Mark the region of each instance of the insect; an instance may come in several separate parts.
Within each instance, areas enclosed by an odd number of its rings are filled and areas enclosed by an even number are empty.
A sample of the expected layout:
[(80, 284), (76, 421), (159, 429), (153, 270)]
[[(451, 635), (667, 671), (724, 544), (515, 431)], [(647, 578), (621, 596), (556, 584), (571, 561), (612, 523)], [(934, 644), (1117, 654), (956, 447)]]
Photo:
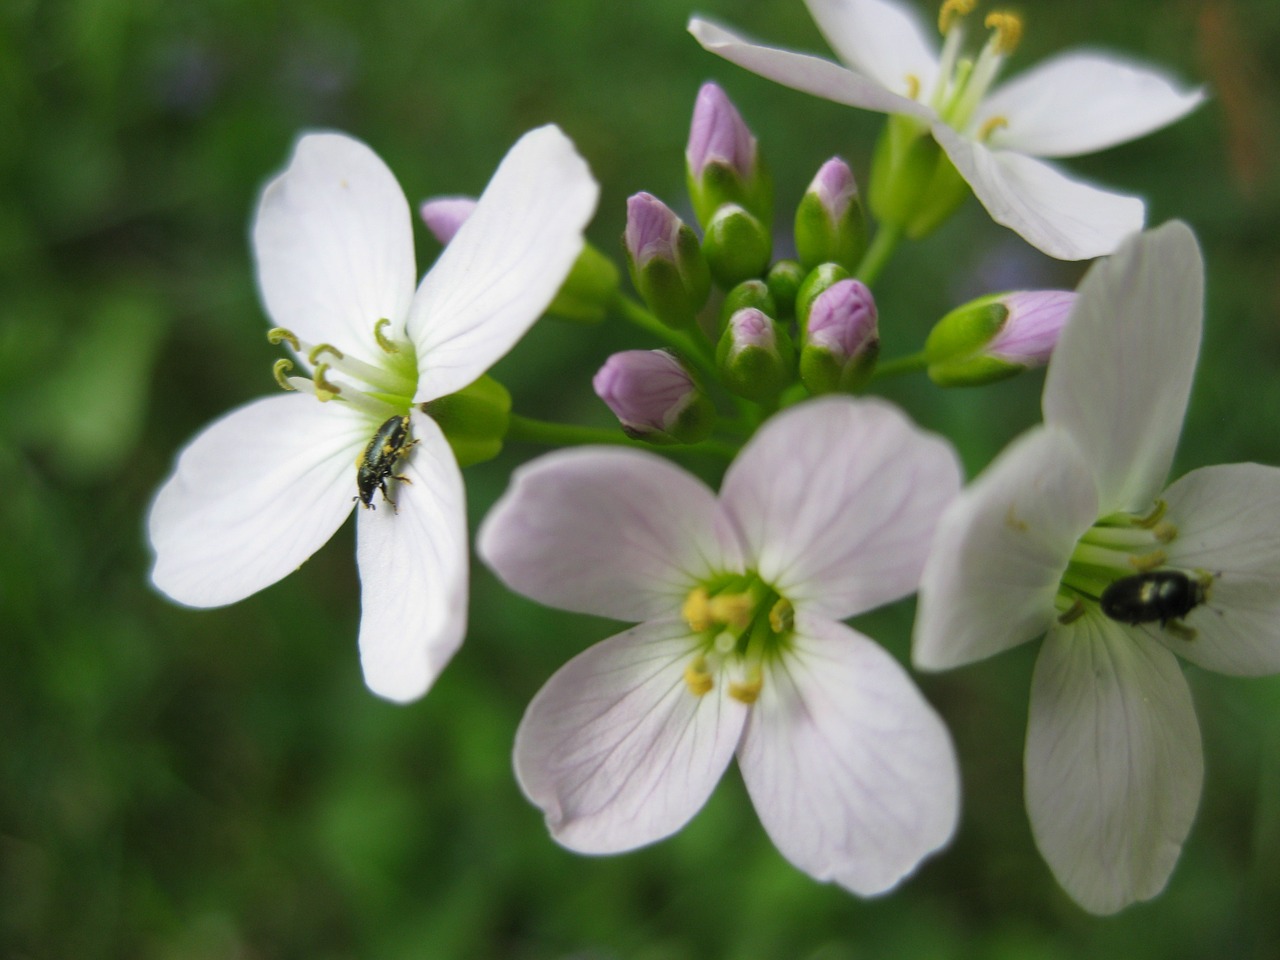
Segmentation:
[(372, 502), (376, 490), (381, 490), (385, 501), (396, 507), (395, 502), (388, 496), (387, 479), (393, 479), (409, 483), (408, 477), (393, 474), (397, 464), (418, 441), (409, 437), (410, 416), (397, 415), (388, 419), (380, 425), (363, 452), (356, 461), (358, 495), (352, 500), (359, 499), (367, 509), (377, 509)]
[(1101, 611), (1112, 620), (1133, 625), (1157, 622), (1162, 627), (1185, 616), (1193, 609), (1206, 601), (1209, 576), (1197, 577), (1173, 570), (1158, 570), (1125, 577), (1110, 583), (1103, 591), (1100, 598)]

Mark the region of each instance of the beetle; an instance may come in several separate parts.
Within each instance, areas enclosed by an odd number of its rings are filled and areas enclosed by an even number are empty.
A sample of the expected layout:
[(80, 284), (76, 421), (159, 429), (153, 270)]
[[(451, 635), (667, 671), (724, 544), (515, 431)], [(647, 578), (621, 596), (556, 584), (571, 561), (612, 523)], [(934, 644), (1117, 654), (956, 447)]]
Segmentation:
[(1173, 570), (1157, 570), (1124, 577), (1113, 582), (1104, 589), (1100, 598), (1101, 611), (1112, 620), (1133, 625), (1158, 622), (1163, 629), (1169, 622), (1181, 619), (1207, 599), (1207, 577), (1194, 577), (1182, 572)]
[(372, 501), (376, 490), (381, 490), (385, 501), (396, 507), (395, 502), (388, 496), (387, 479), (394, 479), (409, 483), (409, 478), (393, 474), (397, 464), (418, 441), (411, 438), (409, 433), (410, 417), (406, 415), (397, 415), (391, 417), (381, 424), (356, 462), (358, 495), (352, 500), (360, 500), (367, 509), (377, 509)]

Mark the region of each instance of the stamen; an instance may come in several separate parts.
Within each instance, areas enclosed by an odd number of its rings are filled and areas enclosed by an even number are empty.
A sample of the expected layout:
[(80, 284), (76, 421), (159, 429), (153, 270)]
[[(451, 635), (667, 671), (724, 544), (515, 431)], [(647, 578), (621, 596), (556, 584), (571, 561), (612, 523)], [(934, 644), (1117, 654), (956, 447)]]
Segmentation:
[(716, 652), (723, 656), (726, 656), (733, 652), (738, 643), (738, 637), (734, 634), (727, 631), (723, 631), (716, 635), (713, 641), (713, 646)]
[(1075, 598), (1067, 609), (1058, 616), (1058, 622), (1063, 625), (1070, 624), (1085, 614), (1085, 607), (1079, 598)]
[(316, 396), (322, 403), (336, 398), (341, 392), (340, 388), (327, 380), (324, 375), (329, 368), (329, 364), (320, 363), (316, 368), (312, 378), (314, 383)]
[(1130, 555), (1128, 559), (1129, 564), (1136, 570), (1141, 573), (1149, 572), (1165, 564), (1167, 560), (1167, 555), (1163, 549), (1157, 549), (1148, 553), (1139, 555)]
[(992, 12), (985, 18), (984, 25), (995, 32), (994, 42), (996, 51), (1005, 56), (1012, 54), (1016, 49), (1021, 39), (1023, 28), (1022, 20), (1015, 14), (1007, 12)]
[(385, 336), (382, 331), (384, 327), (391, 326), (391, 320), (387, 318), (381, 318), (374, 324), (374, 338), (378, 345), (384, 352), (391, 353), (398, 353), (400, 348), (395, 342)]
[(1169, 521), (1161, 521), (1152, 528), (1152, 533), (1155, 539), (1161, 543), (1168, 544), (1177, 538), (1178, 532), (1176, 525)]
[(721, 623), (738, 630), (744, 630), (750, 623), (753, 610), (753, 603), (750, 595), (724, 593), (711, 598), (709, 605), (709, 613), (714, 622)]
[(1160, 522), (1167, 510), (1167, 503), (1162, 499), (1157, 500), (1151, 513), (1144, 517), (1131, 520), (1133, 525), (1149, 529), (1153, 528)]
[(287, 372), (293, 369), (294, 365), (288, 358), (280, 358), (273, 365), (273, 376), (281, 388), (287, 391), (295, 391), (296, 389), (289, 381), (286, 377)]
[(976, 5), (976, 0), (944, 0), (939, 12), (938, 23), (939, 32), (945, 35), (949, 32), (956, 21), (971, 13)]
[(921, 87), (921, 82), (918, 76), (914, 74), (907, 74), (905, 79), (907, 86), (907, 98), (914, 100), (919, 98)]
[(702, 633), (713, 627), (709, 607), (709, 598), (704, 587), (696, 587), (688, 594), (681, 610), (681, 615), (692, 631), (696, 633)]
[(692, 694), (699, 697), (704, 695), (712, 689), (714, 684), (713, 677), (706, 668), (706, 660), (700, 656), (687, 666), (684, 675), (684, 679), (687, 687)]
[(1008, 127), (1008, 120), (1003, 116), (997, 115), (987, 119), (980, 127), (976, 135), (976, 139), (981, 142), (986, 142), (989, 138), (996, 130)]
[(282, 342), (288, 342), (293, 349), (300, 352), (301, 348), (299, 338), (291, 331), (282, 327), (276, 327), (268, 331), (267, 336), (268, 341), (273, 345), (278, 345)]
[(779, 598), (769, 613), (769, 624), (775, 634), (790, 633), (794, 627), (794, 609), (791, 603), (784, 598)]
[(331, 344), (325, 343), (321, 343), (311, 349), (308, 355), (308, 359), (311, 364), (315, 365), (319, 363), (319, 358), (327, 353), (334, 357), (337, 361), (344, 359), (344, 354)]
[(745, 681), (732, 681), (729, 685), (728, 692), (731, 697), (749, 706), (757, 701), (763, 686), (763, 678), (757, 671), (752, 679)]

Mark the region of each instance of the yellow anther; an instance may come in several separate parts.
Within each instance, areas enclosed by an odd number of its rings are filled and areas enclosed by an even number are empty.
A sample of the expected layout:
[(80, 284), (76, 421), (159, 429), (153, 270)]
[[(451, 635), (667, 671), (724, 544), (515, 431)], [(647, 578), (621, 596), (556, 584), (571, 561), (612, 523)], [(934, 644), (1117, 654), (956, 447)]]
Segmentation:
[(709, 612), (713, 621), (740, 630), (745, 630), (750, 624), (753, 607), (752, 598), (745, 594), (724, 593), (711, 598), (709, 602)]
[(1023, 30), (1022, 19), (1015, 14), (1007, 12), (992, 12), (985, 17), (984, 25), (995, 32), (994, 44), (997, 52), (1006, 56), (1012, 54), (1020, 42)]
[(1177, 538), (1178, 532), (1176, 525), (1169, 521), (1165, 520), (1157, 523), (1152, 529), (1153, 535), (1158, 542), (1168, 544)]
[(784, 598), (779, 598), (769, 613), (769, 625), (775, 634), (783, 634), (790, 633), (794, 626), (794, 609), (791, 603)]
[(763, 686), (763, 678), (758, 673), (750, 681), (734, 681), (729, 684), (728, 692), (731, 697), (749, 706), (757, 701)]
[(976, 135), (976, 139), (980, 142), (986, 142), (993, 133), (998, 129), (1007, 128), (1008, 122), (1004, 116), (1000, 115), (996, 115), (987, 119), (981, 126)]
[(1133, 554), (1128, 557), (1128, 564), (1139, 572), (1144, 573), (1155, 569), (1165, 564), (1167, 560), (1167, 555), (1163, 549), (1157, 549), (1145, 554)]
[(341, 391), (339, 387), (328, 381), (325, 377), (325, 373), (329, 368), (329, 364), (321, 363), (316, 367), (313, 377), (313, 381), (317, 398), (323, 402), (334, 399)]
[(713, 688), (714, 683), (712, 675), (707, 671), (705, 659), (698, 656), (693, 662), (686, 667), (684, 678), (686, 685), (691, 693), (696, 696), (703, 696)]
[(327, 343), (321, 343), (313, 348), (308, 355), (309, 362), (313, 365), (317, 364), (320, 358), (326, 354), (333, 356), (336, 360), (341, 360), (345, 357), (342, 352), (332, 345)]
[(384, 327), (391, 326), (392, 322), (389, 318), (381, 318), (374, 324), (374, 337), (378, 345), (384, 352), (391, 353), (395, 353), (399, 352), (399, 346), (393, 341), (386, 337), (382, 331)]
[(1077, 597), (1070, 607), (1058, 616), (1058, 622), (1063, 625), (1070, 624), (1084, 615), (1085, 611), (1084, 605)]
[(1167, 510), (1167, 503), (1162, 499), (1156, 501), (1155, 505), (1151, 513), (1144, 517), (1135, 519), (1131, 521), (1134, 526), (1150, 529), (1154, 528), (1162, 519)]
[(286, 374), (293, 369), (294, 365), (291, 361), (286, 358), (280, 358), (273, 365), (273, 375), (276, 381), (282, 389), (293, 392), (296, 388), (289, 383)]
[(908, 98), (914, 100), (918, 99), (921, 89), (921, 82), (918, 76), (914, 74), (906, 74), (907, 94)]
[(295, 351), (300, 350), (300, 342), (296, 335), (291, 331), (282, 327), (277, 327), (269, 330), (267, 334), (268, 341), (273, 345), (278, 345), (282, 342), (288, 342)]
[(971, 13), (976, 5), (976, 0), (944, 0), (939, 12), (938, 29), (944, 35), (948, 33), (957, 19), (961, 18)]
[(710, 613), (708, 596), (705, 588), (699, 586), (691, 590), (682, 606), (681, 615), (692, 631), (696, 633), (702, 633), (710, 629), (713, 624)]

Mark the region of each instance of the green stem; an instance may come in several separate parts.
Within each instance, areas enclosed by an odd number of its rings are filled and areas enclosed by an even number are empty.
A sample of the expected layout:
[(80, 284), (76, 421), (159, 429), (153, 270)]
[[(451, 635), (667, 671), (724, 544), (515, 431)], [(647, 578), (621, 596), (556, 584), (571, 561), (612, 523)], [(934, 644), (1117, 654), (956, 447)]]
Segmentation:
[(876, 231), (871, 244), (854, 272), (854, 276), (868, 286), (873, 286), (881, 271), (891, 257), (903, 235), (901, 227), (882, 223)]
[(896, 358), (879, 363), (872, 374), (872, 381), (908, 374), (926, 369), (929, 363), (923, 351), (918, 353)]
[(695, 365), (714, 382), (718, 381), (719, 375), (711, 356), (710, 345), (701, 337), (668, 327), (638, 302), (619, 292), (614, 302), (615, 307), (625, 319), (661, 340)]
[[(631, 438), (615, 429), (591, 427), (560, 423), (511, 414), (505, 440), (553, 446), (571, 446), (601, 444), (655, 450), (655, 445)], [(673, 454), (692, 453), (703, 453), (731, 460), (737, 455), (738, 447), (730, 443), (709, 440), (696, 444), (662, 446), (662, 450)]]

